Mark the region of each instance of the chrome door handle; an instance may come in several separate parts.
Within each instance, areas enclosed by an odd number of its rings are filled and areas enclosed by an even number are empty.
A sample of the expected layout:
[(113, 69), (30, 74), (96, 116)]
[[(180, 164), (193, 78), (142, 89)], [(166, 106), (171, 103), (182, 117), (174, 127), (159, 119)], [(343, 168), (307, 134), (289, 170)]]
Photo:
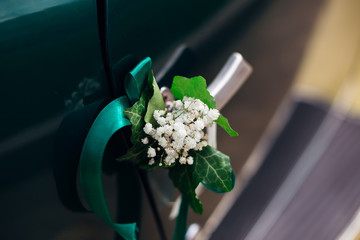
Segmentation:
[(234, 52), (229, 58), (223, 67), (208, 87), (210, 94), (216, 99), (217, 105), (217, 109), (221, 110), (227, 103), (236, 93), (242, 85), (252, 72), (252, 68), (245, 60), (240, 53)]

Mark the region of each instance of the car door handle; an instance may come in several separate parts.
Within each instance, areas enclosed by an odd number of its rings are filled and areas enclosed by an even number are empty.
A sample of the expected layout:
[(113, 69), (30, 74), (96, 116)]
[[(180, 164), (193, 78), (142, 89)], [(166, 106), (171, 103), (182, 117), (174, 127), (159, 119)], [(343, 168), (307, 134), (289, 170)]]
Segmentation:
[(236, 93), (242, 85), (252, 72), (252, 68), (242, 56), (240, 53), (235, 52), (230, 56), (225, 64), (215, 78), (208, 87), (210, 93), (216, 100), (217, 109), (221, 110)]

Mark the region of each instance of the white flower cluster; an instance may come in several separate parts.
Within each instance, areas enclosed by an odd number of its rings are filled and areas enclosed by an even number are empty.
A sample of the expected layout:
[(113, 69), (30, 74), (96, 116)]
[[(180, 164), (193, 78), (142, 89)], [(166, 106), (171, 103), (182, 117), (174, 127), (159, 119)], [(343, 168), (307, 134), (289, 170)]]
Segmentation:
[(191, 149), (201, 151), (203, 147), (207, 146), (207, 136), (204, 132), (204, 127), (210, 127), (220, 114), (217, 109), (210, 109), (201, 100), (188, 97), (184, 97), (182, 101), (178, 100), (171, 103), (172, 107), (167, 110), (155, 110), (153, 115), (158, 125), (154, 127), (151, 123), (147, 123), (143, 129), (146, 134), (151, 136), (150, 141), (148, 137), (142, 139), (142, 144), (150, 144), (147, 153), (148, 158), (150, 158), (148, 164), (152, 166), (155, 162), (155, 159), (159, 159), (159, 165), (161, 166), (163, 161), (168, 166), (173, 165), (177, 159), (180, 164), (193, 164), (193, 157), (189, 156), (188, 153)]

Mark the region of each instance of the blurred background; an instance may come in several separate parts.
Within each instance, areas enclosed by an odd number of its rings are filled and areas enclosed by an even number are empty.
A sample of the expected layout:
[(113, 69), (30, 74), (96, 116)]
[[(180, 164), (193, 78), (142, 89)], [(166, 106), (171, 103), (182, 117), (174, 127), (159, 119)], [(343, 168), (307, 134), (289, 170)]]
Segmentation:
[[(222, 129), (218, 130), (218, 149), (229, 155), (237, 178), (235, 189), (230, 193), (220, 195), (206, 190), (199, 197), (205, 206), (203, 215), (196, 215), (190, 209), (188, 222), (194, 231), (188, 234), (189, 239), (359, 239), (360, 223), (358, 212), (360, 205), (360, 169), (359, 156), (360, 124), (359, 120), (360, 106), (360, 2), (356, 0), (324, 0), (310, 1), (281, 0), (173, 1), (79, 1), (72, 0), (54, 1), (22, 1), (0, 0), (0, 95), (2, 111), (0, 115), (0, 213), (0, 238), (12, 240), (27, 239), (45, 240), (52, 239), (114, 239), (114, 232), (93, 214), (72, 212), (63, 206), (58, 196), (53, 173), (53, 154), (55, 134), (61, 122), (67, 114), (85, 109), (88, 104), (110, 96), (120, 84), (116, 78), (116, 69), (120, 61), (130, 54), (138, 59), (149, 56), (153, 59), (154, 72), (160, 82), (166, 84), (174, 74), (189, 76), (202, 75), (211, 83), (232, 52), (239, 52), (253, 68), (253, 73), (222, 111), (239, 135), (231, 139)], [(152, 186), (167, 237), (171, 238), (175, 221), (169, 217), (178, 193), (166, 189), (170, 202), (165, 203), (153, 180)], [(146, 195), (141, 189), (143, 206), (140, 239), (160, 239)], [(115, 174), (104, 174), (104, 185), (107, 199), (114, 217), (116, 213), (117, 185)]]

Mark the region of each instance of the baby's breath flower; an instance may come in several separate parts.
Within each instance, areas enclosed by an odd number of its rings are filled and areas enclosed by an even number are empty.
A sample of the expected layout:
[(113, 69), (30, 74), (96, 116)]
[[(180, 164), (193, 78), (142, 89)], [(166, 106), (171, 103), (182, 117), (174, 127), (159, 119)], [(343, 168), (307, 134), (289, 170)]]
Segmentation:
[(193, 157), (189, 156), (188, 158), (187, 156), (187, 163), (190, 165), (194, 164), (193, 163)]
[(179, 162), (181, 164), (186, 164), (187, 162), (186, 158), (184, 157), (180, 157)]
[(194, 124), (195, 128), (199, 131), (203, 129), (204, 129), (205, 125), (204, 127), (204, 121), (201, 119), (197, 119), (199, 120), (196, 120)]
[(148, 163), (148, 165), (153, 165), (155, 162), (154, 158), (151, 158)]
[[(207, 135), (203, 132), (204, 128), (212, 125), (214, 121), (218, 118), (220, 114), (218, 110), (214, 109), (210, 109), (201, 100), (190, 97), (184, 97), (182, 101), (178, 100), (171, 102), (172, 107), (166, 110), (155, 110), (153, 116), (156, 121), (154, 126), (150, 123), (146, 124), (143, 129), (146, 134), (150, 135), (152, 139), (155, 139), (155, 148), (149, 147), (147, 153), (148, 157), (151, 158), (148, 163), (150, 166), (156, 162), (155, 156), (159, 159), (159, 167), (163, 163), (168, 166), (172, 165), (177, 161), (181, 164), (187, 164), (192, 165), (194, 161), (193, 157), (188, 155), (190, 150), (201, 151), (204, 147), (208, 145), (207, 141)], [(141, 139), (143, 144), (148, 144), (150, 141), (148, 137)]]
[(164, 148), (168, 145), (168, 143), (165, 137), (160, 137), (158, 141), (160, 146)]
[(192, 135), (190, 136), (194, 138), (196, 142), (199, 142), (201, 140), (202, 136), (201, 132), (199, 131), (194, 131)]
[(173, 148), (165, 148), (165, 151), (168, 156), (171, 156), (175, 158), (178, 158), (179, 155), (178, 154)]
[(157, 120), (158, 123), (162, 126), (164, 126), (167, 122), (165, 118), (163, 117), (159, 117)]
[(180, 140), (176, 141), (174, 141), (172, 142), (172, 146), (175, 150), (180, 151), (183, 147), (184, 144), (182, 140), (178, 141)]
[(150, 147), (149, 146), (147, 153), (148, 157), (151, 158), (155, 157), (156, 156), (156, 152), (154, 148)]
[[(188, 109), (190, 105), (192, 102), (191, 100), (185, 100), (184, 102), (184, 108), (187, 109)], [(183, 98), (185, 99), (185, 97)]]
[(146, 123), (144, 128), (143, 129), (146, 134), (149, 134), (153, 128), (151, 123)]
[(157, 134), (160, 138), (164, 133), (165, 131), (165, 127), (158, 127), (156, 131), (156, 136)]
[(172, 134), (173, 128), (171, 125), (165, 125), (164, 128), (164, 133), (170, 136)]
[(210, 117), (206, 115), (207, 116), (204, 116), (202, 120), (203, 120), (205, 127), (211, 127), (213, 123), (213, 121)]
[(174, 163), (175, 163), (175, 158), (172, 156), (168, 156), (170, 155), (166, 156), (165, 160), (164, 161), (166, 165), (170, 165)]
[(220, 114), (218, 110), (216, 109), (210, 109), (207, 115), (210, 119), (214, 121), (217, 120)]
[(159, 110), (155, 110), (153, 114), (153, 117), (156, 119), (154, 120), (158, 120), (161, 116)]
[(187, 148), (192, 149), (196, 147), (196, 143), (195, 139), (191, 138), (192, 137), (187, 136), (184, 141), (186, 149)]
[(143, 144), (148, 144), (149, 143), (149, 139), (146, 137), (142, 139), (141, 140)]
[(172, 113), (167, 113), (165, 120), (169, 123), (169, 121), (173, 120), (173, 116)]
[(174, 104), (175, 109), (177, 110), (182, 108), (183, 106), (183, 105), (182, 101), (178, 100), (176, 100)]

